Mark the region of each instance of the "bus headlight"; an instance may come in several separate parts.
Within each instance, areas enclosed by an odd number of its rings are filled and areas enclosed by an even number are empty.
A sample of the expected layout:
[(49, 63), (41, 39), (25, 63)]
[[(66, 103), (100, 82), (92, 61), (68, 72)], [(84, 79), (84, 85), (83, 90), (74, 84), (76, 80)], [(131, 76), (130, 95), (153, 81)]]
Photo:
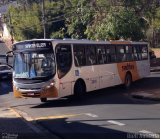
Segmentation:
[(46, 89), (48, 89), (55, 85), (55, 83), (53, 82), (51, 82), (50, 85), (46, 86)]
[(53, 81), (50, 85), (50, 86), (54, 86), (54, 85)]
[(18, 86), (17, 88), (16, 86), (16, 90), (19, 90)]
[(49, 89), (51, 86), (50, 85), (45, 88)]

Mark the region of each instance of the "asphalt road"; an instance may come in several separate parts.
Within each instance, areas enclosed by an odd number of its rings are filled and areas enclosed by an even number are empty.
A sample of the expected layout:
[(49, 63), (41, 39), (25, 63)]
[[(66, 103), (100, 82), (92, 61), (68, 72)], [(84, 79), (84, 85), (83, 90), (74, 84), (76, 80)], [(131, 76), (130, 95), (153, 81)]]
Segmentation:
[(63, 98), (58, 100), (54, 100), (50, 99), (47, 103), (41, 103), (39, 99), (24, 99), (26, 98), (19, 99), (13, 98), (12, 88), (11, 81), (4, 81), (0, 83), (0, 106), (10, 107), (20, 113), (24, 118), (30, 122), (36, 121), (36, 123), (51, 133), (57, 135), (62, 138), (68, 139), (73, 138), (109, 138), (109, 139), (114, 138), (157, 138), (159, 137), (158, 133), (160, 133), (160, 102), (156, 101), (143, 100), (139, 99), (132, 98), (131, 94), (132, 92), (153, 90), (152, 91), (160, 89), (160, 73), (152, 73), (151, 76), (144, 79), (138, 81), (133, 84), (130, 90), (125, 90), (120, 86), (109, 88), (93, 92), (87, 93), (85, 96), (78, 100), (76, 100), (71, 97)]

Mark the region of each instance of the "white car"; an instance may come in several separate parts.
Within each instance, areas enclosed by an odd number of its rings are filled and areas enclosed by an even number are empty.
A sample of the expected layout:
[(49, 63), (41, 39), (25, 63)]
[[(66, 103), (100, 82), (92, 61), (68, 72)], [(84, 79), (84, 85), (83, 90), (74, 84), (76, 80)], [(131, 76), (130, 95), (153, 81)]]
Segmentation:
[(12, 70), (9, 66), (5, 65), (0, 65), (0, 79), (5, 79), (13, 77), (12, 76)]

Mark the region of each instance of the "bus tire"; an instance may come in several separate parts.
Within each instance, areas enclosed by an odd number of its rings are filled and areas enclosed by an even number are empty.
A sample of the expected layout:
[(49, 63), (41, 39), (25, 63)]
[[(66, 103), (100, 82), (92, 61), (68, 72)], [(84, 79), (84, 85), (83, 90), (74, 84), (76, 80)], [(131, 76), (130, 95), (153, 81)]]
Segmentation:
[(132, 81), (132, 76), (130, 72), (127, 72), (125, 78), (124, 82), (124, 86), (127, 90), (128, 89), (131, 87)]
[(47, 102), (47, 98), (40, 98), (41, 102)]
[(82, 95), (86, 93), (86, 86), (83, 80), (79, 80), (77, 81), (76, 82), (74, 86), (74, 95), (75, 97), (79, 97), (84, 96)]

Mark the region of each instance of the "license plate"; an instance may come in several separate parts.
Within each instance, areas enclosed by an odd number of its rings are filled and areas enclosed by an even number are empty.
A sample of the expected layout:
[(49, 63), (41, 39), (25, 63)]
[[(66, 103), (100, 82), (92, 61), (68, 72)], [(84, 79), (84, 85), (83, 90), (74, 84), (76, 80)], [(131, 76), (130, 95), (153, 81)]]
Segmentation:
[(26, 93), (30, 96), (34, 96), (36, 94), (32, 93)]

